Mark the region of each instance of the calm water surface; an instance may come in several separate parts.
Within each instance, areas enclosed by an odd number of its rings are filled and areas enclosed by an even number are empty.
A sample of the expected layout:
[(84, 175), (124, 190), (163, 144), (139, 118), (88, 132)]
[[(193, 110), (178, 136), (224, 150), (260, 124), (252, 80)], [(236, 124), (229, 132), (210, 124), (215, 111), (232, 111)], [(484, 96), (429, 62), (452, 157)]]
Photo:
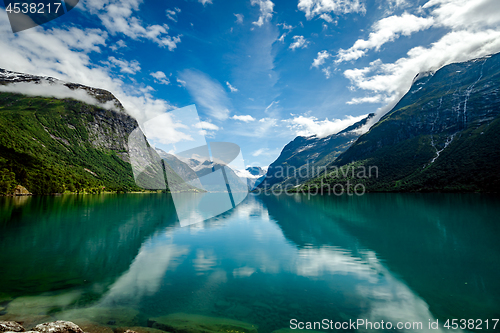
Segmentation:
[(429, 320), (455, 318), (500, 318), (500, 197), (474, 194), (368, 194), (362, 197), (324, 197), (251, 195), (235, 209), (203, 223), (180, 228), (170, 195), (164, 194), (112, 195), (8, 198), (0, 198), (0, 319), (14, 319), (34, 324), (52, 319), (84, 318), (111, 325), (146, 326), (149, 318), (180, 312), (235, 319), (256, 325), (262, 333), (289, 327), (290, 318), (302, 321), (365, 319), (376, 321), (421, 321), (426, 325)]

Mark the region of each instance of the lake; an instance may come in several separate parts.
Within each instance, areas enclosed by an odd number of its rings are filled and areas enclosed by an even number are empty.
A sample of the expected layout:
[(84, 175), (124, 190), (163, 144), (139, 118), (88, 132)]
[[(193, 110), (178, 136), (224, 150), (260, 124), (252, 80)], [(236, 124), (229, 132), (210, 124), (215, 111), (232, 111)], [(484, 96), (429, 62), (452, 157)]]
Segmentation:
[(20, 320), (27, 326), (57, 319), (67, 319), (83, 324), (114, 328), (122, 326), (147, 326), (150, 319), (180, 312), (188, 318), (220, 317), (245, 322), (263, 332), (271, 332), (290, 327), (290, 321), (311, 322), (327, 319), (342, 322), (361, 318), (368, 321), (422, 322), (425, 332), (429, 321), (439, 320), (440, 327), (448, 319), (500, 319), (500, 201), (498, 196), (479, 194), (374, 194), (355, 197), (251, 194), (236, 208), (202, 223), (180, 228), (171, 196), (167, 194), (119, 194), (0, 198), (0, 320)]

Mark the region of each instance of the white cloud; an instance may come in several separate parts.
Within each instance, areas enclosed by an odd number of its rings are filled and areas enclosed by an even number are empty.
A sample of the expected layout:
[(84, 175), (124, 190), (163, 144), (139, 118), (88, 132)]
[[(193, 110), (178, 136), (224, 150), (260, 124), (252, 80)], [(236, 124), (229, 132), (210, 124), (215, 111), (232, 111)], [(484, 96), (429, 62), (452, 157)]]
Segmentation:
[(386, 102), (388, 101), (388, 97), (384, 95), (380, 94), (377, 95), (358, 98), (354, 98), (347, 102), (346, 103), (346, 104), (351, 105), (367, 103), (379, 103)]
[(322, 72), (326, 75), (324, 76), (328, 79), (330, 78), (332, 74), (331, 67), (329, 66), (327, 67), (322, 69)]
[(172, 114), (168, 113), (164, 113), (156, 117), (150, 121), (145, 122), (143, 126), (144, 133), (150, 141), (154, 141), (166, 145), (174, 144), (183, 141), (194, 141), (193, 137), (189, 134), (186, 133), (182, 130), (189, 130), (188, 126), (187, 126), (181, 122), (176, 122)]
[(176, 10), (172, 10), (168, 9), (167, 8), (166, 13), (167, 18), (175, 22), (177, 22), (177, 12)]
[(439, 25), (455, 29), (460, 29), (469, 28), (479, 29), (487, 27), (496, 28), (500, 22), (500, 2), (496, 0), (476, 0), (472, 1), (460, 0), (430, 0), (422, 7), (425, 8), (432, 9), (432, 13)]
[(288, 30), (290, 31), (294, 29), (295, 28), (291, 25), (289, 25), (284, 22), (285, 23), (278, 23), (277, 26), (281, 26), (284, 28), (282, 29)]
[(310, 43), (302, 36), (295, 36), (293, 37), (294, 41), (289, 47), (290, 49), (294, 50), (298, 48), (307, 48), (307, 45)]
[(230, 112), (231, 106), (230, 100), (229, 100), (223, 87), (219, 83), (200, 71), (192, 70), (185, 70), (179, 74), (181, 81), (185, 82), (185, 85), (191, 95), (200, 107), (204, 108), (213, 117), (220, 120), (224, 120), (228, 118)]
[(365, 6), (358, 0), (299, 0), (298, 9), (304, 12), (307, 19), (309, 20), (317, 16), (318, 16), (328, 22), (333, 21), (329, 13), (339, 14), (358, 13), (365, 13), (366, 11)]
[(243, 23), (244, 15), (240, 14), (234, 14), (236, 18), (236, 23), (241, 24)]
[(142, 0), (89, 0), (83, 3), (84, 8), (92, 14), (96, 14), (101, 20), (103, 24), (112, 35), (120, 33), (125, 35), (133, 39), (146, 39), (151, 41), (162, 47), (166, 47), (172, 52), (180, 41), (180, 36), (173, 37), (167, 34), (169, 28), (166, 24), (160, 25), (144, 25), (142, 21), (133, 14), (139, 10)]
[(235, 116), (231, 117), (233, 119), (245, 122), (251, 122), (256, 120), (255, 118), (250, 115), (233, 115)]
[(60, 82), (52, 83), (44, 82), (36, 84), (25, 82), (20, 82), (12, 85), (0, 85), (0, 91), (5, 92), (19, 93), (32, 96), (43, 96), (52, 97), (60, 99), (66, 98), (70, 98), (81, 101), (85, 103), (98, 106), (107, 109), (112, 109), (118, 111), (112, 101), (105, 104), (100, 103), (97, 99), (88, 94), (87, 91), (80, 89), (73, 90), (64, 85)]
[(333, 23), (334, 21), (334, 19), (328, 14), (324, 13), (320, 15), (320, 18), (324, 20), (329, 23)]
[(120, 72), (130, 74), (134, 74), (141, 70), (139, 62), (135, 60), (129, 61), (122, 59), (116, 59), (116, 58), (112, 56), (108, 58), (109, 64), (113, 67), (118, 67), (120, 70)]
[(327, 59), (332, 55), (327, 52), (329, 51), (324, 50), (319, 52), (318, 51), (318, 55), (316, 59), (315, 58), (312, 64), (312, 67), (316, 67), (317, 68), (325, 63), (326, 59)]
[(261, 148), (257, 150), (252, 153), (252, 156), (257, 157), (264, 154), (265, 153), (269, 151), (269, 149), (267, 148)]
[(434, 19), (431, 17), (425, 18), (406, 13), (399, 16), (396, 15), (384, 18), (376, 22), (372, 28), (373, 32), (369, 34), (368, 40), (358, 39), (352, 47), (346, 50), (341, 49), (338, 54), (336, 62), (339, 63), (345, 61), (355, 60), (365, 55), (368, 50), (372, 49), (379, 50), (385, 43), (393, 41), (401, 36), (399, 35), (409, 36), (413, 33), (430, 28), (434, 23)]
[(206, 6), (206, 4), (212, 4), (212, 0), (198, 0), (198, 2), (203, 4), (203, 6)]
[(127, 47), (126, 43), (122, 40), (120, 40), (116, 42), (115, 45), (111, 45), (109, 48), (114, 51), (118, 50), (118, 49)]
[(215, 136), (215, 132), (219, 130), (220, 128), (216, 125), (210, 122), (206, 121), (201, 121), (193, 126), (200, 129), (201, 130), (197, 133), (204, 136), (214, 137)]
[(155, 82), (162, 84), (169, 85), (170, 83), (170, 82), (165, 73), (161, 71), (157, 71), (149, 74), (155, 78)]
[(227, 81), (226, 80), (226, 85), (227, 85), (231, 92), (236, 92), (239, 90), (233, 86)]
[(320, 138), (335, 134), (363, 119), (368, 115), (357, 116), (359, 117), (347, 116), (343, 119), (334, 119), (330, 120), (327, 118), (324, 120), (320, 120), (313, 116), (304, 116), (302, 115), (285, 121), (291, 129), (295, 131), (298, 136), (308, 136), (315, 135)]
[(205, 121), (201, 121), (194, 126), (202, 129), (215, 131), (219, 130), (219, 127), (216, 125), (210, 122)]
[(179, 86), (184, 87), (185, 87), (187, 83), (185, 83), (187, 82), (182, 80), (178, 78), (176, 80), (179, 84)]
[(258, 21), (254, 22), (251, 23), (260, 27), (264, 24), (264, 23), (269, 21), (272, 17), (273, 13), (274, 3), (269, 0), (251, 0), (251, 4), (252, 6), (259, 5), (260, 9), (260, 15)]

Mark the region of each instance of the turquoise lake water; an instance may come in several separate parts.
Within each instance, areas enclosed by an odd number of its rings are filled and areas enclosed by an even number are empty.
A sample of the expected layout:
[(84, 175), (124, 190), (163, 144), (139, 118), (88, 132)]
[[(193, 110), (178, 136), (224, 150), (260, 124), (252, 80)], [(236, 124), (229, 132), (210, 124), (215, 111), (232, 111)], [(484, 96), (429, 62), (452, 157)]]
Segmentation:
[(255, 325), (261, 333), (290, 327), (290, 320), (319, 321), (326, 318), (336, 321), (363, 319), (375, 321), (408, 322), (423, 322), (425, 327), (429, 320), (500, 318), (500, 197), (475, 194), (367, 194), (361, 197), (287, 195), (271, 196), (250, 194), (241, 205), (217, 217), (195, 225), (180, 228), (171, 197), (167, 194), (108, 194), (104, 195), (70, 195), (55, 197), (0, 198), (0, 319), (17, 319), (32, 323), (54, 319), (78, 317), (82, 312), (104, 324), (146, 326), (149, 318), (180, 312), (235, 319)]

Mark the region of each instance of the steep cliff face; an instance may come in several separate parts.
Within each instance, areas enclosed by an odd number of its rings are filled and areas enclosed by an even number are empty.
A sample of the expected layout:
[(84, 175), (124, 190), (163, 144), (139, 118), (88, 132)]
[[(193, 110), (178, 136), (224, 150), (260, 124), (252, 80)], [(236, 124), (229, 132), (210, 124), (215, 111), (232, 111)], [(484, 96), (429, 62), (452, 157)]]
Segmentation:
[(299, 136), (285, 146), (277, 160), (270, 165), (265, 178), (258, 187), (265, 188), (269, 188), (273, 186), (283, 187), (287, 187), (295, 186), (316, 176), (326, 170), (326, 166), (332, 162), (354, 142), (360, 135), (355, 131), (365, 124), (367, 120), (375, 115), (371, 114), (364, 119), (350, 126), (338, 133), (322, 138), (315, 136), (305, 137)]
[(345, 166), (353, 162), (357, 164), (378, 166), (380, 178), (367, 181), (370, 190), (421, 190), (498, 191), (500, 187), (500, 177), (497, 171), (500, 166), (500, 95), (499, 91), (500, 77), (500, 54), (446, 66), (435, 73), (427, 73), (416, 77), (410, 90), (390, 112), (386, 115), (334, 162), (333, 167)]
[(131, 132), (138, 127), (137, 121), (125, 113), (119, 101), (107, 91), (70, 83), (65, 83), (52, 78), (40, 77), (0, 70), (0, 85), (27, 84), (35, 85), (44, 84), (56, 89), (62, 85), (72, 90), (82, 90), (97, 99), (105, 108), (69, 98), (58, 98), (23, 95), (9, 92), (0, 92), (0, 189), (3, 194), (11, 192), (15, 186), (22, 185), (35, 194), (60, 193), (65, 191), (78, 192), (98, 192), (103, 190), (128, 191), (141, 189), (136, 186), (128, 156), (128, 138)]

